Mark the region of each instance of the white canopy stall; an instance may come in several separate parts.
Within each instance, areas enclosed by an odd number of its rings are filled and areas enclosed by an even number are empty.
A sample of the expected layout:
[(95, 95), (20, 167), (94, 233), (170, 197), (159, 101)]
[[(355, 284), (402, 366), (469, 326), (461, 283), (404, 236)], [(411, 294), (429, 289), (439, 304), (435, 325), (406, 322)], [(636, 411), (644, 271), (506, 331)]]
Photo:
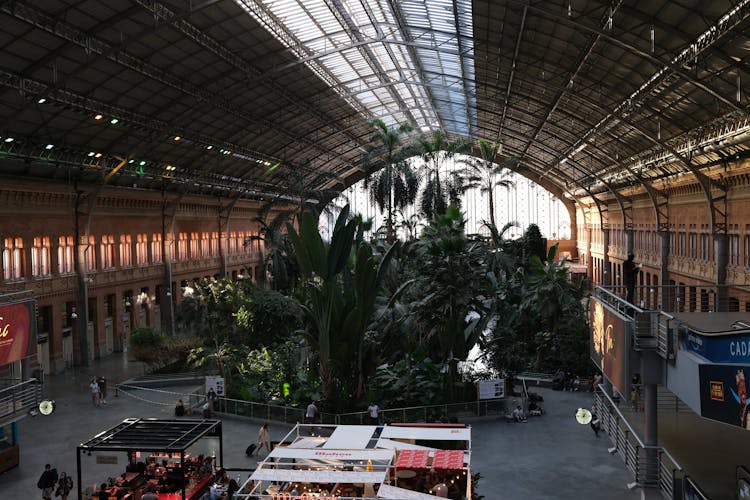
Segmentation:
[[(429, 494), (439, 487), (452, 498), (471, 497), (471, 476), (469, 468), (471, 429), (462, 425), (449, 426), (437, 424), (406, 424), (387, 426), (381, 428), (363, 425), (317, 426), (315, 437), (307, 427), (298, 425), (269, 454), (235, 495), (238, 499), (293, 500), (312, 497), (322, 499), (359, 499), (426, 500), (440, 498)], [(414, 444), (414, 441), (434, 443), (435, 447)]]

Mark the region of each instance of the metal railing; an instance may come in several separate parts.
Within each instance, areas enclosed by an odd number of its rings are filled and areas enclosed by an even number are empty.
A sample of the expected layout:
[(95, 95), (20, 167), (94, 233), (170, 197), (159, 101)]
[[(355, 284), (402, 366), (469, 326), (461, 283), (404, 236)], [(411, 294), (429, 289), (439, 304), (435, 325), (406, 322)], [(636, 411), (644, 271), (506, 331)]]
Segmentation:
[(0, 425), (6, 425), (26, 416), (29, 412), (37, 407), (41, 398), (41, 386), (36, 379), (32, 378), (4, 388), (0, 391)]
[[(379, 418), (383, 423), (423, 422), (436, 421), (442, 419), (460, 418), (507, 414), (506, 405), (511, 398), (505, 399), (498, 398), (468, 402), (421, 406), (407, 407), (391, 409), (380, 409)], [(368, 422), (369, 416), (367, 411), (336, 414), (335, 424), (362, 424)], [(522, 404), (522, 397), (517, 397), (515, 404)]]
[(626, 467), (634, 479), (634, 486), (649, 488), (657, 488), (665, 499), (672, 499), (674, 495), (674, 487), (675, 479), (683, 474), (683, 469), (671, 455), (661, 446), (646, 445), (630, 425), (610, 396), (603, 389), (603, 385), (595, 392), (594, 411), (600, 418), (602, 429), (606, 431), (614, 446), (609, 450), (618, 452), (625, 463)]
[[(522, 397), (517, 398), (491, 399), (469, 402), (397, 408), (380, 410), (379, 416), (383, 423), (430, 421), (445, 419), (507, 414), (506, 405), (524, 404)], [(288, 423), (303, 423), (306, 408), (294, 407), (253, 402), (219, 396), (214, 403), (214, 412), (242, 417)], [(173, 405), (178, 399), (182, 399), (186, 407), (199, 408), (206, 400), (202, 387), (188, 393), (161, 390), (129, 384), (116, 384), (115, 389), (117, 394), (121, 392), (137, 399), (162, 405)], [(315, 423), (336, 425), (345, 424), (363, 424), (369, 421), (368, 411), (340, 413), (319, 412)], [(134, 394), (130, 391), (144, 391), (152, 396), (145, 397)], [(167, 399), (159, 402), (155, 399)]]
[[(741, 310), (744, 303), (750, 301), (750, 286), (737, 284), (718, 285), (706, 283), (699, 285), (643, 285), (634, 287), (634, 305), (643, 310), (663, 310), (669, 312), (699, 312), (736, 311)], [(600, 285), (595, 288), (603, 288), (613, 295), (618, 296), (627, 304), (625, 300), (627, 289), (624, 285)]]
[(672, 326), (673, 316), (663, 311), (645, 309), (631, 304), (613, 292), (612, 287), (595, 287), (594, 296), (609, 307), (628, 319), (633, 323), (632, 334), (633, 349), (641, 351), (656, 351), (665, 359), (669, 360), (674, 359), (674, 351), (676, 343)]

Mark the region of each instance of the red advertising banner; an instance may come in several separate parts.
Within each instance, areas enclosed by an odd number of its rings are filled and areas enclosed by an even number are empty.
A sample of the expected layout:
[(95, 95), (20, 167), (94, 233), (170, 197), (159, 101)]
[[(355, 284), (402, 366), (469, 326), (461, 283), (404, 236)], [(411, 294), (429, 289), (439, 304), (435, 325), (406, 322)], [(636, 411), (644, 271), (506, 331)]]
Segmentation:
[(32, 333), (32, 321), (34, 302), (30, 302), (4, 305), (0, 306), (0, 365), (17, 361), (28, 356), (34, 352), (34, 336)]

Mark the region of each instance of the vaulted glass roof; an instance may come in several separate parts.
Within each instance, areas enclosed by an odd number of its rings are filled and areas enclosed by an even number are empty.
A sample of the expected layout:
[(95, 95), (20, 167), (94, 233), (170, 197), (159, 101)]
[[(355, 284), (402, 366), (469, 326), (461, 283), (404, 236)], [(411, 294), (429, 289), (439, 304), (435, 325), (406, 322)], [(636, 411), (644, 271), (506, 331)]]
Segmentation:
[(440, 0), (428, 2), (421, 0), (406, 0), (395, 2), (388, 0), (274, 0), (268, 1), (236, 0), (241, 7), (297, 56), (299, 61), (307, 66), (365, 117), (378, 117), (390, 125), (407, 121), (424, 130), (442, 128), (454, 134), (468, 135), (476, 125), (474, 94), (474, 79), (471, 0)]

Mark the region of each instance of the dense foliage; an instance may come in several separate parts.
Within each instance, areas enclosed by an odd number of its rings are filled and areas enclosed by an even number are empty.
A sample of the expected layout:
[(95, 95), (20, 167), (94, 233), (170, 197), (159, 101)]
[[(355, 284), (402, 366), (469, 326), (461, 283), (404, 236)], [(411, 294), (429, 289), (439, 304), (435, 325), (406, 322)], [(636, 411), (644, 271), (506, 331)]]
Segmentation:
[[(370, 181), (378, 188), (375, 201), (388, 211), (386, 238), (366, 241), (370, 223), (342, 208), (328, 243), (320, 234), (316, 216), (319, 206), (306, 210), (301, 200), (294, 208), (296, 225), (264, 224), (262, 235), (270, 280), (203, 280), (196, 282), (180, 308), (181, 331), (199, 335), (203, 343), (190, 351), (189, 362), (195, 367), (224, 376), (230, 396), (302, 406), (315, 398), (329, 411), (357, 411), (376, 399), (383, 408), (474, 400), (477, 376), (511, 376), (526, 370), (552, 372), (560, 369), (582, 373), (589, 371), (585, 290), (570, 278), (564, 263), (555, 261), (556, 246), (548, 251), (539, 229), (532, 224), (519, 240), (505, 238), (511, 223), (500, 229), (489, 222), (490, 238), (467, 235), (461, 208), (449, 202), (457, 196), (462, 181), (490, 191), (496, 186), (507, 186), (502, 169), (491, 163), (497, 152), (495, 145), (486, 144), (482, 160), (460, 179), (441, 176), (441, 161), (466, 145), (453, 143), (439, 133), (420, 139), (424, 147), (422, 173), (431, 183), (433, 192), (422, 192), (423, 215), (430, 212), (420, 235), (417, 231), (419, 219), (401, 217), (406, 242), (396, 241), (394, 214), (397, 209), (415, 202), (411, 172), (402, 152), (408, 128), (391, 129), (375, 121), (372, 152), (379, 151), (383, 173)], [(468, 357), (478, 352), (485, 368), (474, 371)]]

